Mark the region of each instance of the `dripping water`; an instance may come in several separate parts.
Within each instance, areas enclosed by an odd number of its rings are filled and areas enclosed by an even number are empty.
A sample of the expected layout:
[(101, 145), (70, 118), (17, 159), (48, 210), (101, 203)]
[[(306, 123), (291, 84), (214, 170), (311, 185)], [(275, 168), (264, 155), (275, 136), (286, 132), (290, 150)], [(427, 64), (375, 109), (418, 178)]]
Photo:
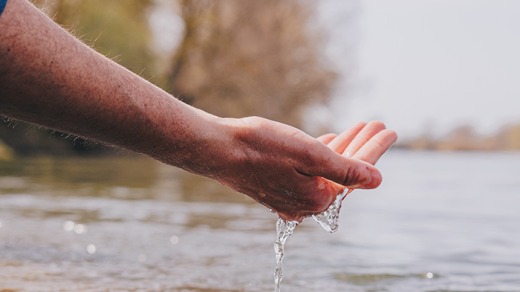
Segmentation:
[(282, 261), (285, 254), (285, 243), (288, 237), (293, 233), (295, 228), (299, 223), (298, 221), (286, 221), (280, 218), (278, 218), (276, 225), (277, 235), (277, 239), (274, 245), (275, 254), (276, 260), (276, 267), (274, 276), (275, 278), (275, 292), (280, 292), (280, 284), (283, 277), (282, 268)]
[(318, 214), (312, 215), (313, 219), (321, 225), (324, 229), (330, 233), (336, 232), (339, 227), (339, 214), (342, 204), (342, 203), (345, 198), (353, 189), (349, 189), (347, 188), (341, 193), (337, 196), (334, 202), (330, 205), (328, 209)]
[[(286, 221), (280, 218), (279, 217), (276, 224), (277, 238), (274, 246), (276, 261), (276, 267), (274, 275), (275, 287), (275, 292), (280, 292), (280, 284), (283, 278), (282, 267), (282, 263), (285, 252), (285, 243), (288, 237), (293, 234), (296, 227), (299, 223), (298, 221)], [(312, 216), (314, 220), (320, 224), (325, 230), (331, 233), (336, 232), (339, 226), (339, 214), (344, 198), (354, 189), (346, 189), (338, 195), (333, 203), (324, 211), (318, 214)]]

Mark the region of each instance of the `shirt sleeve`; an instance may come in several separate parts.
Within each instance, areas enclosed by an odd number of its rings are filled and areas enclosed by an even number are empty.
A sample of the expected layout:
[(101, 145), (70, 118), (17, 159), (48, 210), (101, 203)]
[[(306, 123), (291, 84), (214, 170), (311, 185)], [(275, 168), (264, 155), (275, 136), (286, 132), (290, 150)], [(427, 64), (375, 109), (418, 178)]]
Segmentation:
[(7, 2), (7, 0), (0, 0), (0, 15), (1, 15), (4, 9)]

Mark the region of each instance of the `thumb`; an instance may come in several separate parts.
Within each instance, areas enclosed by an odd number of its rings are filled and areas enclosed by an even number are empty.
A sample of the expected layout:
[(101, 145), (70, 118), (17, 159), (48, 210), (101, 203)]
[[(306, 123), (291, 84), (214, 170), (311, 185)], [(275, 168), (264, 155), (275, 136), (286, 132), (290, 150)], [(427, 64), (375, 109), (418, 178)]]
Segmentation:
[(320, 155), (313, 156), (317, 159), (312, 163), (306, 163), (301, 170), (300, 168), (298, 171), (309, 176), (319, 176), (349, 188), (370, 189), (376, 188), (381, 184), (382, 180), (381, 174), (377, 168), (370, 164), (355, 158), (348, 158), (338, 154), (324, 145), (325, 149), (320, 149)]
[(382, 181), (382, 175), (376, 167), (366, 162), (352, 158), (335, 159), (335, 165), (330, 167), (328, 171), (323, 173), (323, 178), (331, 177), (329, 179), (344, 186), (355, 189), (373, 189), (378, 187)]

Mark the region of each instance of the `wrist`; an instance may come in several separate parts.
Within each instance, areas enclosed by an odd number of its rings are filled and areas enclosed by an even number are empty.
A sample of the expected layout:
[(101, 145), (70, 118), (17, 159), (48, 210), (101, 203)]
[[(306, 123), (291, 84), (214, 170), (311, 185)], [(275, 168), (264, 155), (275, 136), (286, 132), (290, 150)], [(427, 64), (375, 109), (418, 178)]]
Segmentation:
[(150, 156), (167, 164), (175, 166), (196, 174), (212, 177), (214, 173), (225, 167), (221, 162), (223, 158), (229, 158), (233, 133), (233, 127), (231, 126), (230, 119), (222, 118), (212, 115), (196, 108), (188, 107), (188, 111), (183, 114), (184, 118), (173, 117), (169, 127), (164, 127), (164, 132), (158, 140), (157, 147), (153, 148), (152, 153), (146, 153)]

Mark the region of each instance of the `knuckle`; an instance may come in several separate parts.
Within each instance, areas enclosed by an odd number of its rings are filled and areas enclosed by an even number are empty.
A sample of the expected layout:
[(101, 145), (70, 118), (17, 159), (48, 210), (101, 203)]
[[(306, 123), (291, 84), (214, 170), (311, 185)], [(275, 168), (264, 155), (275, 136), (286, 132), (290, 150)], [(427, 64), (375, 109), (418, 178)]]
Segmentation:
[(362, 176), (361, 169), (358, 167), (350, 167), (346, 170), (346, 174), (344, 175), (344, 179), (342, 184), (345, 186), (352, 186), (358, 184), (362, 178)]

